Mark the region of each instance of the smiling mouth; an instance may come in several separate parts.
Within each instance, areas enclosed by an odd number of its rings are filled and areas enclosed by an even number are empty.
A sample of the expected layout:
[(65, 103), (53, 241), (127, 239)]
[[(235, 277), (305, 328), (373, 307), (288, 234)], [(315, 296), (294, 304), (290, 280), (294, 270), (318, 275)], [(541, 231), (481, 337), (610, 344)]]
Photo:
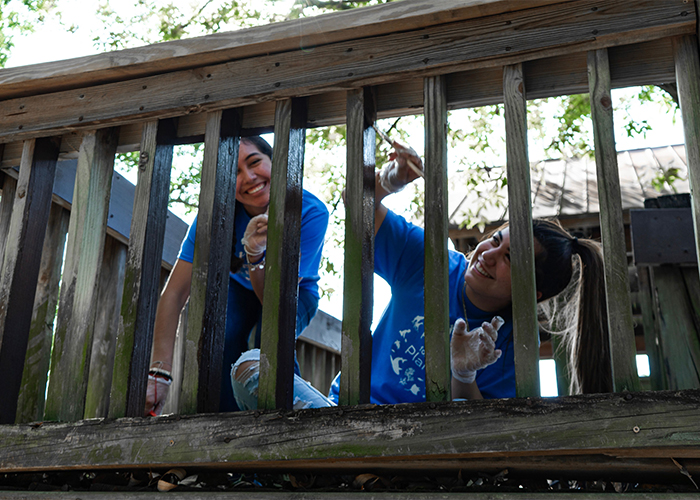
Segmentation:
[(264, 187), (268, 184), (265, 182), (262, 183), (245, 192), (248, 194), (252, 195), (256, 194), (264, 189)]
[(474, 269), (480, 274), (488, 278), (493, 279), (493, 277), (486, 271), (478, 260), (477, 261), (474, 265)]

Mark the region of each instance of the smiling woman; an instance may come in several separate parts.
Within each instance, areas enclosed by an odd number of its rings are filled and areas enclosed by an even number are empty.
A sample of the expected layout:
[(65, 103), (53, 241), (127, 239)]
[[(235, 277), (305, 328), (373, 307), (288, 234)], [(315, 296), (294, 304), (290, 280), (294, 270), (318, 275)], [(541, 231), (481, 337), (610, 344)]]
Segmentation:
[[(264, 281), (265, 250), (267, 241), (267, 211), (270, 200), (270, 180), (272, 149), (264, 139), (256, 136), (241, 139), (239, 148), (236, 190), (236, 202), (227, 308), (226, 329), (221, 379), (220, 411), (234, 411), (238, 409), (233, 394), (230, 377), (232, 366), (248, 346), (249, 336), (261, 319)], [(152, 360), (149, 376), (145, 414), (160, 415), (169, 390), (175, 336), (180, 312), (189, 297), (191, 284), (197, 222), (195, 218), (183, 243), (178, 258), (159, 301), (156, 314)], [(318, 272), (328, 219), (328, 211), (323, 203), (311, 193), (304, 191), (302, 201), (299, 273), (299, 290), (297, 310), (296, 335), (300, 334), (316, 313), (318, 306)]]
[[(455, 329), (452, 345), (452, 398), (500, 398), (515, 397), (515, 368), (511, 306), (510, 229), (505, 225), (485, 237), (469, 257), (450, 250), (448, 266), (449, 320)], [(411, 224), (382, 205), (381, 201), (390, 194), (378, 173), (376, 186), (375, 241), (375, 272), (391, 285), (392, 297), (373, 335), (371, 371), (371, 403), (389, 404), (426, 401), (425, 371), (424, 284), (425, 256), (423, 229)], [(606, 392), (612, 389), (607, 341), (607, 325), (604, 320), (602, 256), (598, 242), (571, 237), (556, 221), (535, 220), (533, 224), (537, 294), (538, 302), (552, 298), (578, 282), (577, 292), (570, 302), (578, 307), (573, 313), (572, 329), (567, 337), (575, 371), (572, 378), (573, 392)], [(396, 160), (388, 168), (399, 170), (396, 177), (406, 184), (419, 177), (407, 167), (407, 157), (422, 166), (420, 158), (410, 149), (395, 142), (396, 152), (389, 158)], [(337, 403), (339, 395), (339, 376), (331, 387), (330, 399)], [(572, 280), (576, 261), (583, 275)]]

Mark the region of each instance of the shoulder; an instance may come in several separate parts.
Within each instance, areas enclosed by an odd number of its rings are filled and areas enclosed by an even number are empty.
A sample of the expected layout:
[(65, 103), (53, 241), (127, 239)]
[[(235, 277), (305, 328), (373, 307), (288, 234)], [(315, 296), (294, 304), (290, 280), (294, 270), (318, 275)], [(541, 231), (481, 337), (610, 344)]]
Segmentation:
[(302, 219), (315, 219), (328, 221), (329, 217), (329, 212), (324, 202), (320, 200), (317, 196), (306, 190), (303, 190), (302, 203)]

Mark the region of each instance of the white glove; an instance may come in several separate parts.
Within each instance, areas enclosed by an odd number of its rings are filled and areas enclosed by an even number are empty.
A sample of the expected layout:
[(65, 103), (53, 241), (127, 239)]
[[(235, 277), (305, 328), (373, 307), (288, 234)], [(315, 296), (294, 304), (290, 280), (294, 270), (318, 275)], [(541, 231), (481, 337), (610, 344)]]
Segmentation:
[(148, 380), (145, 411), (144, 412), (144, 416), (157, 416), (161, 415), (168, 395), (170, 386), (172, 382), (162, 377), (149, 375)]
[(249, 222), (242, 238), (241, 242), (248, 257), (248, 262), (259, 260), (259, 256), (266, 250), (267, 236), (268, 218), (268, 214), (262, 214), (252, 218)]
[(450, 345), (451, 355), (451, 364), (452, 376), (457, 380), (464, 383), (473, 383), (476, 376), (476, 371), (494, 363), (500, 356), (502, 352), (500, 349), (495, 349), (495, 343), (498, 337), (498, 329), (504, 324), (504, 320), (499, 316), (495, 316), (490, 323), (485, 321), (482, 326), (467, 333), (467, 323), (462, 319), (458, 319), (455, 323)]
[(402, 190), (406, 185), (419, 176), (423, 176), (423, 165), (421, 159), (413, 149), (394, 140), (393, 145), (395, 149), (389, 156), (390, 162), (383, 167), (380, 173), (380, 185), (389, 193), (393, 193)]

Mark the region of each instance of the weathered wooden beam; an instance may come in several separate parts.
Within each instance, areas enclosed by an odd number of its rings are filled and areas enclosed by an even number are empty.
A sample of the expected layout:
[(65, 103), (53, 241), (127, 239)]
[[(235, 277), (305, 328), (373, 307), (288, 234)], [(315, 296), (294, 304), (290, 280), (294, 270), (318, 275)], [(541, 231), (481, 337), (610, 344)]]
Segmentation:
[(683, 121), (688, 169), (690, 184), (697, 258), (700, 263), (700, 192), (700, 133), (700, 62), (698, 54), (698, 39), (694, 36), (683, 36), (674, 41), (674, 51), (676, 66), (677, 83)]
[(425, 134), (425, 239), (424, 296), (425, 317), (424, 321), (425, 343), (426, 397), (427, 401), (444, 401), (450, 399), (450, 391), (449, 310), (450, 300), (448, 274), (449, 261), (447, 245), (448, 224), (447, 145), (447, 102), (446, 79), (440, 76), (425, 78), (424, 83)]
[(14, 423), (32, 317), (37, 281), (40, 269), (43, 244), (50, 212), (51, 190), (54, 179), (58, 152), (58, 141), (55, 137), (25, 141), (20, 170), (0, 276), (0, 378), (3, 382), (3, 389), (0, 393), (0, 424)]
[(669, 389), (667, 372), (663, 360), (661, 341), (660, 312), (657, 305), (655, 287), (653, 283), (653, 273), (651, 268), (646, 266), (637, 267), (639, 283), (639, 290), (638, 294), (642, 316), (645, 346), (650, 368), (650, 381), (652, 390), (664, 390)]
[(122, 468), (165, 468), (175, 465), (258, 469), (278, 468), (315, 470), (332, 469), (356, 470), (369, 464), (393, 467), (416, 458), (439, 460), (534, 456), (607, 455), (622, 458), (700, 459), (700, 390), (587, 395), (560, 398), (488, 400), (450, 403), (388, 405), (317, 409), (294, 411), (263, 411), (165, 417), (154, 419), (87, 420), (72, 424), (44, 422), (42, 426), (22, 425), (0, 426), (0, 473), (35, 470)]
[(295, 341), (301, 220), (303, 166), (307, 116), (307, 101), (304, 97), (279, 101), (277, 105), (270, 196), (263, 304), (258, 408), (291, 408), (293, 403), (294, 355)]
[(613, 390), (618, 391), (626, 390), (635, 391), (640, 390), (635, 358), (634, 330), (627, 265), (626, 247), (620, 185), (614, 134), (609, 63), (608, 55), (605, 49), (589, 52), (588, 61), (591, 110), (594, 135), (595, 153), (600, 209), (600, 218), (605, 276), (605, 285), (613, 385)]
[(539, 381), (539, 341), (537, 315), (535, 274), (534, 243), (532, 223), (531, 186), (527, 136), (526, 89), (521, 65), (503, 67), (503, 85), (505, 108), (506, 139), (510, 244), (511, 252), (511, 275), (513, 330), (516, 384), (516, 394), (520, 397), (536, 396), (540, 394)]
[(361, 37), (377, 36), (400, 30), (421, 29), (431, 25), (498, 14), (561, 2), (561, 0), (530, 0), (526, 1), (480, 0), (411, 0), (403, 2), (364, 8), (229, 32), (218, 33), (204, 37), (178, 40), (137, 48), (55, 62), (38, 64), (26, 67), (11, 68), (0, 70), (0, 99), (42, 93), (74, 87), (79, 87), (209, 65), (258, 56), (262, 54), (279, 53), (298, 49), (313, 50), (315, 47)]
[(105, 242), (103, 259), (99, 280), (96, 311), (94, 322), (89, 374), (85, 406), (84, 418), (100, 418), (107, 417), (116, 346), (117, 333), (124, 286), (124, 274), (128, 247), (112, 237), (107, 237)]
[(56, 311), (58, 299), (65, 244), (69, 223), (69, 213), (61, 206), (52, 203), (41, 259), (41, 265), (34, 303), (34, 309), (27, 348), (16, 417), (16, 422), (38, 421), (43, 419), (47, 381), (50, 362)]
[(347, 96), (346, 190), (345, 199), (346, 208), (343, 300), (342, 345), (342, 361), (339, 400), (340, 405), (351, 405), (370, 402), (370, 386), (372, 347), (371, 328), (373, 309), (374, 235), (376, 134), (372, 126), (376, 118), (376, 94), (371, 88), (348, 91)]
[(240, 110), (210, 112), (206, 131), (198, 214), (187, 330), (189, 339), (197, 349), (197, 359), (187, 363), (189, 367), (197, 367), (196, 373), (184, 373), (185, 394), (195, 394), (189, 389), (196, 389), (196, 402), (189, 398), (183, 401), (182, 412), (214, 412), (219, 410), (227, 305), (234, 217), (238, 152), (240, 133)]
[[(613, 88), (637, 85), (662, 84), (676, 80), (671, 38), (608, 48), (611, 66), (611, 84)], [(586, 51), (524, 62), (524, 72), (528, 85), (528, 98), (531, 99), (588, 92)], [(502, 102), (502, 71), (500, 67), (452, 73), (447, 75), (448, 109), (453, 109), (497, 104)], [(384, 118), (423, 112), (423, 86), (420, 77), (376, 86), (378, 118)], [(346, 92), (341, 90), (315, 95), (309, 98), (309, 126), (324, 126), (342, 124), (345, 120)], [(270, 101), (247, 106), (243, 119), (243, 129), (258, 130), (272, 128), (274, 121), (274, 102)], [(206, 118), (206, 113), (195, 113), (182, 116), (178, 122), (178, 140), (187, 143), (203, 141)], [(136, 122), (121, 127), (119, 153), (139, 150), (143, 122)], [(0, 168), (18, 166), (22, 148), (22, 141), (6, 144)], [(80, 141), (76, 139), (76, 132), (63, 136), (60, 159), (76, 158)]]
[[(70, 129), (94, 128), (99, 124), (120, 124), (157, 117), (162, 118), (202, 111), (209, 111), (298, 95), (320, 94), (341, 87), (358, 87), (477, 68), (494, 67), (569, 53), (573, 50), (586, 50), (645, 41), (695, 32), (695, 11), (681, 0), (644, 0), (631, 4), (622, 0), (580, 0), (522, 11), (440, 25), (428, 28), (348, 41), (316, 47), (312, 58), (306, 50), (261, 56), (205, 67), (66, 91), (0, 101), (0, 114), (4, 118), (0, 127), (0, 142), (58, 133)], [(231, 74), (236, 75), (237, 85), (230, 86)]]
[[(45, 409), (45, 417), (50, 420), (73, 421), (83, 418), (89, 371), (98, 284), (102, 261), (107, 223), (111, 183), (119, 130), (114, 128), (99, 130), (84, 137), (79, 156), (66, 250), (66, 257), (61, 282), (60, 300), (51, 359), (52, 367)], [(65, 398), (66, 392), (72, 395)]]
[(161, 120), (148, 123), (144, 128), (139, 165), (139, 174), (136, 189), (124, 283), (124, 298), (122, 303), (109, 408), (109, 415), (113, 417), (124, 416), (135, 416), (143, 414), (156, 306), (160, 289), (160, 257), (162, 253), (173, 152), (173, 139), (176, 129), (176, 120)]

